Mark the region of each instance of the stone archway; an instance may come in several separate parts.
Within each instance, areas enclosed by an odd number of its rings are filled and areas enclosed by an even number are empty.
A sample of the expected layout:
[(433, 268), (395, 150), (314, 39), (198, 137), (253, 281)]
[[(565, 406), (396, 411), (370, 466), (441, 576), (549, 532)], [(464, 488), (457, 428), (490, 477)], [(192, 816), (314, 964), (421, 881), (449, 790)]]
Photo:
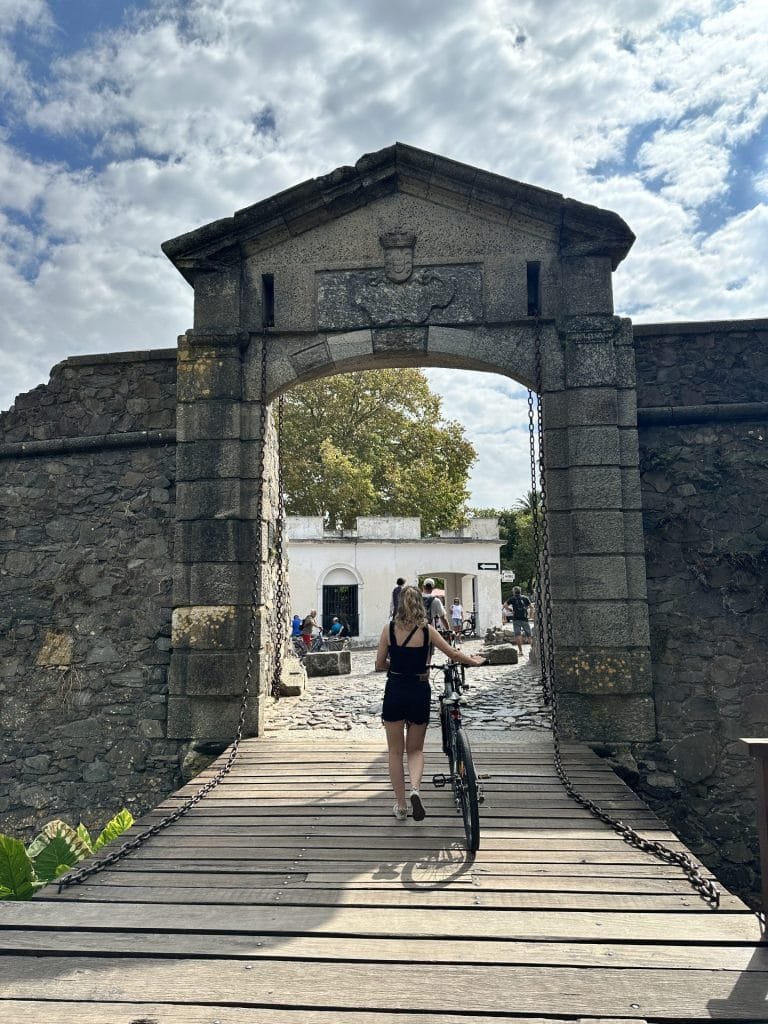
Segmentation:
[[(259, 528), (265, 537), (260, 604), (260, 666), (265, 679), (273, 642), (265, 616), (272, 604), (270, 542), (275, 507), (273, 434), (267, 404), (283, 391), (315, 377), (383, 366), (443, 366), (499, 372), (532, 387), (540, 379), (548, 489), (556, 669), (563, 730), (579, 739), (640, 740), (654, 734), (638, 459), (632, 324), (613, 315), (611, 275), (635, 238), (619, 216), (406, 146), (396, 145), (165, 244), (162, 248), (195, 288), (195, 326), (178, 344), (177, 560), (169, 736), (228, 739), (237, 712), (249, 602), (249, 560)], [(264, 523), (257, 522), (261, 487), (265, 497)], [(258, 705), (247, 726), (259, 732)], [(184, 626), (195, 613), (195, 635)]]

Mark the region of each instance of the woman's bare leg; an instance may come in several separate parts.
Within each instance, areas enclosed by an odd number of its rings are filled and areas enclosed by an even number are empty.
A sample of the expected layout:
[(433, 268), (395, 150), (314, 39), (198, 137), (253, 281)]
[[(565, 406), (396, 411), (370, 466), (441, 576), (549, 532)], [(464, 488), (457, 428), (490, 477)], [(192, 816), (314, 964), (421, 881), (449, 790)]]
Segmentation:
[(405, 808), (406, 804), (403, 757), (405, 746), (404, 728), (405, 724), (403, 720), (396, 722), (384, 722), (386, 732), (388, 749), (388, 762), (390, 779), (395, 795), (398, 807)]
[(410, 782), (411, 788), (418, 791), (421, 784), (424, 767), (424, 754), (423, 750), (427, 725), (410, 724), (407, 728), (406, 735), (406, 749)]

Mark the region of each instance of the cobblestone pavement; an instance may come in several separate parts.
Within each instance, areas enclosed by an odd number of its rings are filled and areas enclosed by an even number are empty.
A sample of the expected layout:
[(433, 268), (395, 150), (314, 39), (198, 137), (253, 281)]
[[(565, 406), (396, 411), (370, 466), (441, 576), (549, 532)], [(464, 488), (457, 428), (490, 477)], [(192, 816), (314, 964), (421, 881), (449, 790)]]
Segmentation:
[[(374, 672), (375, 649), (351, 650), (351, 675), (308, 678), (305, 692), (300, 697), (266, 698), (266, 734), (273, 737), (277, 734), (295, 734), (304, 731), (339, 733), (350, 732), (357, 738), (371, 738), (382, 730), (380, 715), (385, 676)], [(470, 684), (464, 716), (470, 734), (515, 731), (518, 740), (540, 738), (551, 727), (549, 711), (543, 704), (538, 665), (529, 665), (527, 647), (518, 665), (487, 666), (467, 669), (467, 680)], [(442, 684), (442, 677), (438, 672), (432, 682), (433, 703), (431, 723), (437, 723), (437, 695)], [(462, 648), (468, 653), (479, 653), (483, 645), (481, 640), (467, 641)]]

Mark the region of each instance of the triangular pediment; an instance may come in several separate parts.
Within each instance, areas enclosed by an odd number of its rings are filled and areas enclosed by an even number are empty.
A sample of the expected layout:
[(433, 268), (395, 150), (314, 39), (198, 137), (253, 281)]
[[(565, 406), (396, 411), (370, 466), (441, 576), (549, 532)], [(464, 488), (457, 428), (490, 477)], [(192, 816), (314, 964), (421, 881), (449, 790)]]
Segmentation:
[(498, 222), (500, 218), (525, 218), (530, 222), (539, 222), (558, 235), (560, 256), (609, 256), (614, 270), (630, 249), (635, 237), (621, 217), (614, 213), (567, 198), (558, 193), (506, 178), (399, 142), (380, 151), (362, 156), (354, 166), (342, 166), (326, 175), (309, 180), (234, 213), (233, 217), (221, 219), (162, 243), (163, 251), (190, 281), (197, 270), (213, 270), (238, 262), (246, 244), (249, 252), (273, 246), (338, 219), (362, 207), (399, 193)]

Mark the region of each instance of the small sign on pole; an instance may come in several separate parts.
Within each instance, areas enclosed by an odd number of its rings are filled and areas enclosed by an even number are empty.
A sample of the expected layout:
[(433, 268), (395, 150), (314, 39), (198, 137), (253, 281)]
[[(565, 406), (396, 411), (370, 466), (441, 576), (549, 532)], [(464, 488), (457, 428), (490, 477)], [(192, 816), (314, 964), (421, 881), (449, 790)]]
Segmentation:
[(482, 570), (499, 571), (499, 562), (482, 562), (477, 564), (478, 570)]
[(515, 574), (513, 570), (501, 570), (501, 583), (514, 583), (515, 578)]

